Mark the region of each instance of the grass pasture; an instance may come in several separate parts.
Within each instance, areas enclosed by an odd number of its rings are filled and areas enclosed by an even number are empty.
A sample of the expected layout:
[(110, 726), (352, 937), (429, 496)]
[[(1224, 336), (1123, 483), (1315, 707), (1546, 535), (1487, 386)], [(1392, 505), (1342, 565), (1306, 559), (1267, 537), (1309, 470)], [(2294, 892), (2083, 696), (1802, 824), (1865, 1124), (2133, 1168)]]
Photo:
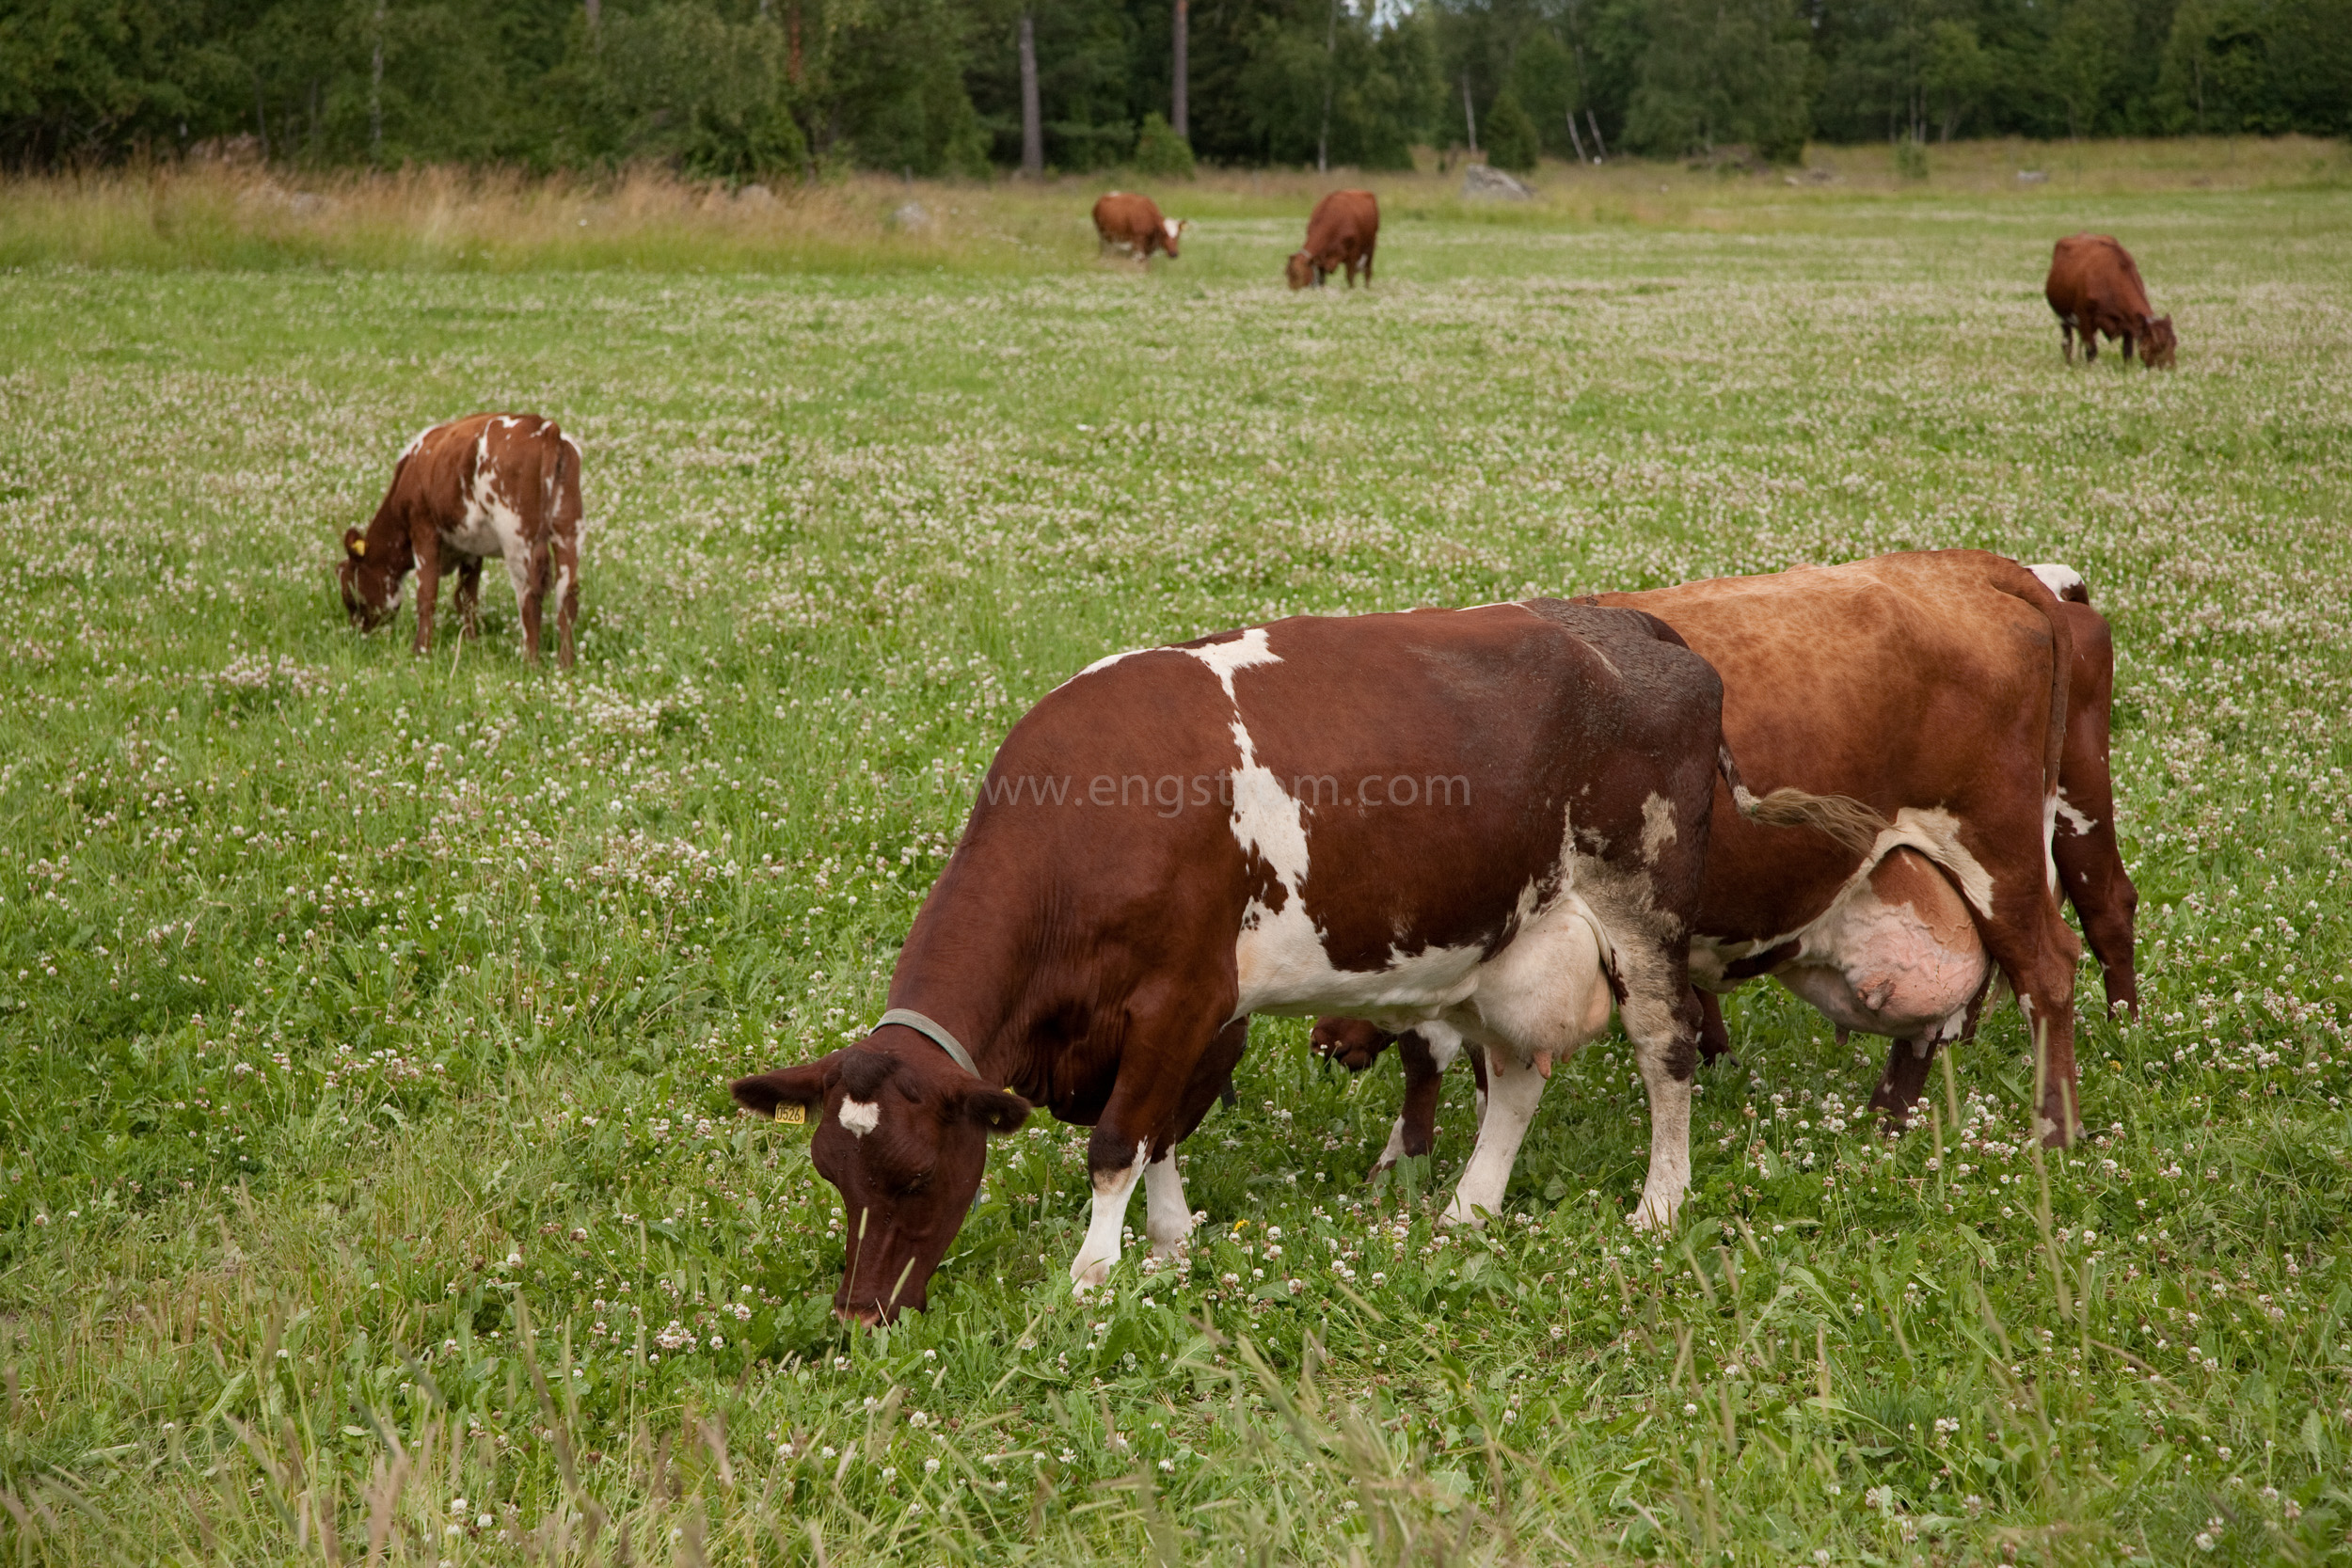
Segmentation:
[[(889, 186), (839, 191), (826, 253), (733, 251), (688, 224), (639, 254), (449, 255), (387, 239), (290, 248), (227, 187), (217, 252), (175, 250), (116, 186), (0, 191), (0, 1562), (2249, 1563), (2352, 1558), (2352, 221), (2340, 150), (2212, 148), (2162, 167), (2098, 148), (2023, 186), (1993, 149), (1899, 187), (1878, 150), (1819, 187), (1646, 168), (1550, 173), (1534, 210), (1466, 209), (1431, 175), (1399, 185), (1374, 292), (1283, 290), (1305, 184), (1203, 180), (1183, 261), (1150, 272), (1092, 261), (1082, 196), (916, 189), (1033, 243), (876, 261)], [(893, 952), (1010, 719), (1101, 653), (1268, 617), (1665, 582), (1933, 544), (2075, 565), (2119, 632), (2118, 814), (2141, 900), (2142, 1022), (2101, 1022), (2083, 970), (2084, 1145), (2045, 1161), (2027, 1146), (2027, 1042), (2006, 1006), (1935, 1084), (1936, 1125), (1889, 1144), (1860, 1117), (1880, 1053), (1765, 989), (1726, 1006), (1741, 1062), (1702, 1073), (1689, 1218), (1662, 1242), (1629, 1232), (1647, 1126), (1625, 1048), (1605, 1039), (1556, 1073), (1499, 1226), (1441, 1236), (1431, 1221), (1470, 1144), (1468, 1081), (1452, 1083), (1430, 1167), (1363, 1186), (1400, 1095), (1393, 1066), (1347, 1082), (1308, 1062), (1302, 1023), (1259, 1020), (1239, 1091), (1186, 1148), (1187, 1191), (1211, 1220), (1185, 1268), (1123, 1267), (1104, 1298), (1073, 1305), (1064, 1272), (1084, 1227), (1083, 1132), (1041, 1119), (1007, 1141), (922, 1318), (850, 1335), (830, 1323), (840, 1215), (796, 1131), (732, 1117), (724, 1078), (831, 1049), (878, 1013)], [(414, 430), (460, 411), (516, 405), (553, 415), (583, 441), (590, 527), (579, 670), (527, 673), (494, 572), (483, 640), (421, 659), (344, 627), (327, 567)], [(2182, 335), (2178, 372), (2064, 365), (2039, 286), (2053, 238), (2084, 228), (2122, 235)]]

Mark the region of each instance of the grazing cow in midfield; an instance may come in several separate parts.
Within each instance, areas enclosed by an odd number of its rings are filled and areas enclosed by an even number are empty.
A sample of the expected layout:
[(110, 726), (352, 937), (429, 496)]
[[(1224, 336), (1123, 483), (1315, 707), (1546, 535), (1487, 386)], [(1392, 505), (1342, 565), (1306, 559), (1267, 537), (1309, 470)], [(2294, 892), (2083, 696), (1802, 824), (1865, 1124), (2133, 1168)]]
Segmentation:
[(1164, 252), (1171, 260), (1180, 259), (1179, 239), (1190, 223), (1166, 218), (1151, 198), (1132, 193), (1113, 192), (1099, 198), (1091, 213), (1098, 234), (1098, 249), (1115, 248), (1131, 255), (1146, 267), (1154, 249)]
[(1286, 277), (1292, 290), (1323, 285), (1330, 272), (1344, 267), (1349, 288), (1353, 288), (1359, 263), (1367, 288), (1371, 283), (1379, 220), (1376, 199), (1370, 191), (1345, 190), (1329, 193), (1318, 203), (1311, 215), (1304, 248), (1292, 254), (1286, 263)]
[[(1968, 1033), (1994, 966), (2007, 977), (2042, 1039), (2047, 1073), (2041, 1124), (2046, 1142), (2065, 1143), (2078, 1125), (2072, 1007), (2077, 944), (2054, 897), (2062, 879), (2106, 967), (2109, 1003), (2137, 1009), (2131, 931), (2136, 896), (2115, 847), (2106, 743), (2113, 648), (2075, 574), (2061, 565), (2028, 568), (1979, 551), (1893, 555), (1849, 565), (1597, 596), (1599, 604), (1643, 610), (1668, 624), (1723, 676), (1726, 742), (1753, 776), (1864, 800), (1891, 824), (1860, 857), (1818, 838), (1761, 832), (1734, 814), (1718, 811), (1692, 958), (1710, 1056), (1727, 1043), (1715, 993), (1771, 974), (1840, 1027), (1892, 1038), (1886, 1072), (1871, 1103), (1899, 1127), (1921, 1091), (1935, 1043)], [(1407, 1100), (1381, 1163), (1429, 1149), (1437, 1095), (1433, 1078), (1462, 1048), (1441, 1023), (1406, 1044)], [(1384, 1033), (1338, 1017), (1316, 1024), (1316, 1048), (1354, 1069), (1368, 1065), (1386, 1042)]]
[(519, 604), (524, 658), (534, 665), (539, 659), (543, 600), (550, 590), (555, 594), (561, 665), (572, 667), (578, 603), (579, 550), (584, 530), (580, 485), (580, 449), (551, 421), (533, 415), (480, 414), (429, 428), (405, 446), (396, 463), (392, 483), (365, 532), (347, 528), (338, 572), (342, 599), (353, 624), (370, 631), (397, 614), (405, 578), (412, 568), (418, 573), (416, 652), (429, 651), (441, 572), (453, 563), (459, 577), (453, 603), (466, 637), (478, 636), (478, 605), (483, 562), (491, 557), (502, 558)]
[(2096, 362), (2099, 335), (2121, 339), (2124, 359), (2131, 359), (2137, 342), (2145, 367), (2167, 370), (2174, 366), (2177, 342), (2170, 316), (2153, 318), (2141, 277), (2131, 256), (2113, 237), (2085, 233), (2058, 241), (2045, 286), (2045, 297), (2061, 323), (2062, 350), (2071, 364), (2075, 336), (2080, 335), (2086, 363)]
[[(889, 1010), (866, 1037), (819, 1060), (735, 1082), (734, 1097), (752, 1111), (815, 1117), (811, 1158), (845, 1198), (849, 1259), (834, 1310), (871, 1323), (917, 1307), (981, 1180), (987, 1134), (1017, 1127), (1035, 1101), (1068, 1122), (1090, 1125), (1091, 1220), (1070, 1274), (1081, 1286), (1100, 1282), (1120, 1255), (1121, 1220), (1140, 1181), (1154, 1251), (1174, 1249), (1191, 1227), (1174, 1151), (1216, 1099), (1247, 1045), (1249, 1016), (1348, 1009), (1396, 1026), (1439, 1019), (1486, 1049), (1494, 1101), (1448, 1215), (1462, 1222), (1499, 1209), (1514, 1158), (1552, 1064), (1606, 1027), (1615, 995), (1650, 1097), (1654, 1140), (1644, 1211), (1668, 1220), (1687, 1189), (1689, 1109), (1698, 1019), (1686, 967), (1722, 751), (1716, 674), (1648, 615), (1537, 600), (1459, 610), (1291, 620), (1103, 659), (1051, 692), (1016, 724), (993, 760), (960, 844), (909, 931), (889, 988)], [(1838, 802), (1741, 796), (1774, 821), (1838, 828)]]

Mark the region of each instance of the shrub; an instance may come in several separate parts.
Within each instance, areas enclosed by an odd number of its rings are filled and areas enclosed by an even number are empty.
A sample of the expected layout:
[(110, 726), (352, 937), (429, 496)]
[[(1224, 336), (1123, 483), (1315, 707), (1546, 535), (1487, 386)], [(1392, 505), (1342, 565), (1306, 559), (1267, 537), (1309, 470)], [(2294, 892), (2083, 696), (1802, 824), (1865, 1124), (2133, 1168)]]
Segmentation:
[(1488, 162), (1495, 167), (1520, 173), (1532, 172), (1536, 166), (1541, 148), (1538, 129), (1514, 91), (1506, 88), (1489, 109), (1485, 127), (1485, 150)]
[(1195, 157), (1186, 139), (1177, 135), (1163, 116), (1153, 111), (1145, 116), (1135, 147), (1132, 163), (1137, 173), (1162, 179), (1191, 179), (1195, 172)]

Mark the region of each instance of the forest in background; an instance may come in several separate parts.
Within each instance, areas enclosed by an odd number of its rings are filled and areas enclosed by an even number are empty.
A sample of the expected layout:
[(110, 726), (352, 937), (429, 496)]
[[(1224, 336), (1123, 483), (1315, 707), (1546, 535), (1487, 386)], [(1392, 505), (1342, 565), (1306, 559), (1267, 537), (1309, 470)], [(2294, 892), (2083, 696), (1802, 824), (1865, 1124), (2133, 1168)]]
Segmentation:
[(1768, 161), (1795, 161), (1809, 139), (1917, 145), (1976, 135), (2344, 135), (2352, 130), (2352, 0), (6, 0), (0, 7), (0, 166), (22, 170), (86, 166), (230, 147), (290, 166), (357, 167), (453, 163), (587, 172), (657, 161), (697, 178), (776, 181), (859, 167), (927, 177), (984, 177), (1008, 166), (1185, 172), (1195, 157), (1222, 165), (1407, 167), (1415, 145), (1471, 149), (1500, 166), (1531, 168), (1538, 156), (1684, 155), (1740, 147)]

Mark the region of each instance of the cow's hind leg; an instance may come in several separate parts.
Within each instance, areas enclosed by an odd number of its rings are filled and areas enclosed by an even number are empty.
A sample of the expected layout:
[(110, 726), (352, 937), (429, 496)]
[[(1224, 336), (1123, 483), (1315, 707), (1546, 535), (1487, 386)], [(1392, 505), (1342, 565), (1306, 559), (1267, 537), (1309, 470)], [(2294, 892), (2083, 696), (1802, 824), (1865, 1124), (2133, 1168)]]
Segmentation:
[(1932, 1037), (1924, 1036), (1915, 1039), (1890, 1041), (1885, 1069), (1869, 1102), (1869, 1108), (1882, 1115), (1886, 1132), (1894, 1135), (1907, 1130), (1911, 1111), (1921, 1097), (1937, 1047)]
[[(2041, 875), (2005, 898), (1996, 892), (1994, 918), (1979, 922), (1987, 950), (2014, 991), (2037, 1050), (2042, 1087), (2039, 1130), (2045, 1147), (2062, 1147), (2071, 1143), (2079, 1127), (2079, 1084), (2074, 1050), (2074, 988), (2082, 944), (2061, 916)], [(1995, 869), (1995, 886), (2024, 881), (2026, 870), (2022, 865), (2007, 877)]]
[(1687, 1195), (1690, 1180), (1689, 1132), (1701, 1011), (1685, 979), (1680, 1006), (1641, 1005), (1641, 998), (1629, 995), (1622, 1010), (1628, 1034), (1631, 1037), (1649, 1107), (1651, 1142), (1649, 1166), (1641, 1203), (1632, 1218), (1638, 1228), (1663, 1228), (1672, 1225)]
[(522, 628), (522, 651), (526, 664), (536, 666), (540, 657), (543, 601), (548, 582), (551, 557), (548, 542), (543, 538), (528, 546), (518, 556), (509, 556), (507, 563), (516, 596)]

